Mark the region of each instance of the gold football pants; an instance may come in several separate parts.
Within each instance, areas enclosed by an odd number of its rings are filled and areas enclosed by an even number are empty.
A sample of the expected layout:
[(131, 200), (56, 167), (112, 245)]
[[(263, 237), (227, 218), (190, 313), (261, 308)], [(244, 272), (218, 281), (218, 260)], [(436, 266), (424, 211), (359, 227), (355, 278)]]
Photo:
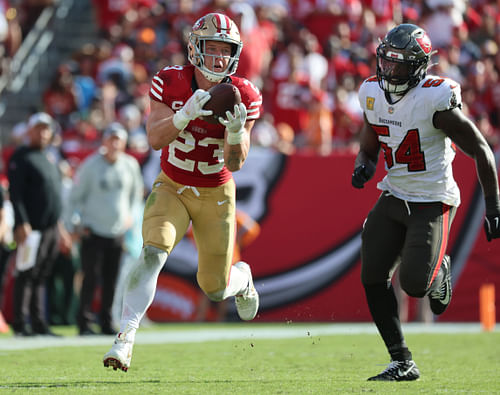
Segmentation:
[(191, 220), (194, 238), (198, 251), (198, 265), (197, 280), (200, 287), (207, 294), (216, 292), (224, 289), (228, 283), (235, 237), (235, 185), (232, 179), (218, 187), (192, 187), (177, 183), (172, 180), (162, 171), (155, 180), (152, 191), (145, 204), (142, 232), (144, 245), (150, 245), (163, 250), (170, 254), (173, 249), (184, 236)]

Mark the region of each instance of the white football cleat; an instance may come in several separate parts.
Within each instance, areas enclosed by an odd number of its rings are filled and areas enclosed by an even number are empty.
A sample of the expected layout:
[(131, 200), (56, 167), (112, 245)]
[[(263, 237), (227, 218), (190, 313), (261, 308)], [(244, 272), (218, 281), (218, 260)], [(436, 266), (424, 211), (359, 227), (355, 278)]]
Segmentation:
[(233, 265), (243, 271), (247, 273), (249, 277), (249, 281), (248, 286), (245, 292), (241, 295), (236, 295), (235, 302), (238, 314), (241, 319), (247, 321), (254, 319), (258, 311), (259, 305), (259, 296), (254, 286), (251, 271), (249, 266), (247, 263), (240, 261)]
[(127, 334), (126, 332), (120, 332), (116, 337), (113, 345), (108, 353), (104, 354), (103, 361), (104, 367), (113, 367), (114, 370), (120, 369), (125, 372), (127, 371), (130, 365), (132, 354), (133, 342)]

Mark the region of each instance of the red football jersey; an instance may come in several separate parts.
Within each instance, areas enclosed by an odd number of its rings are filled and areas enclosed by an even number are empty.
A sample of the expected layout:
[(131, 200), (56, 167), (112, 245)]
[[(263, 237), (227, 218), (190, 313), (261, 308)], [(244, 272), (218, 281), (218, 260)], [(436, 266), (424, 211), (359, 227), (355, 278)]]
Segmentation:
[[(201, 187), (214, 187), (226, 183), (232, 176), (231, 172), (224, 166), (224, 157), (223, 153), (225, 128), (220, 124), (211, 124), (198, 118), (190, 122), (174, 141), (162, 149), (161, 160), (161, 168), (170, 178), (177, 182), (185, 185)], [(183, 66), (169, 66), (159, 71), (153, 78), (149, 95), (151, 99), (165, 104), (175, 111), (181, 109), (193, 93), (194, 66), (190, 65)], [(247, 109), (247, 120), (254, 120), (260, 117), (262, 102), (262, 95), (256, 86), (244, 78), (231, 76), (231, 83), (239, 89), (242, 101)]]

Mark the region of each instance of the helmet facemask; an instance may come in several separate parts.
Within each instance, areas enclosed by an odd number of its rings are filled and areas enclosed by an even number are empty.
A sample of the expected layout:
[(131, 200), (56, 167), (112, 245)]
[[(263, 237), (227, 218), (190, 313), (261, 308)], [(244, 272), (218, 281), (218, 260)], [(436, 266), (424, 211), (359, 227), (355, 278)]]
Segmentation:
[[(223, 14), (208, 14), (197, 21), (193, 27), (193, 31), (190, 33), (188, 47), (188, 58), (191, 64), (198, 68), (206, 79), (212, 82), (219, 82), (227, 76), (233, 75), (236, 71), (243, 44), (241, 41), (238, 29), (232, 20)], [(215, 41), (227, 43), (231, 45), (231, 56), (221, 56), (229, 59), (226, 70), (219, 72), (209, 69), (206, 65), (206, 58), (212, 56), (214, 59), (222, 57), (218, 55), (207, 54), (206, 47), (208, 41)]]

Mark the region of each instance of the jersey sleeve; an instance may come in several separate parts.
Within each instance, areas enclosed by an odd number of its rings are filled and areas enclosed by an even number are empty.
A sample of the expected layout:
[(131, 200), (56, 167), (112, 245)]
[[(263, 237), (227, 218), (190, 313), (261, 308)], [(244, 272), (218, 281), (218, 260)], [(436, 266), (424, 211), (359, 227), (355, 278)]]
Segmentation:
[(260, 91), (252, 82), (243, 79), (238, 82), (237, 86), (240, 91), (242, 102), (246, 106), (247, 110), (247, 120), (254, 120), (259, 119), (262, 111), (262, 96)]
[(163, 102), (164, 80), (162, 77), (162, 71), (159, 71), (153, 76), (150, 89), (149, 96), (151, 99), (159, 102)]
[(366, 93), (366, 81), (364, 81), (361, 85), (358, 91), (358, 98), (360, 106), (364, 113), (366, 110), (366, 99), (365, 101)]
[[(374, 99), (374, 95), (369, 93), (370, 91), (373, 92), (374, 87), (376, 83), (376, 88), (378, 88), (378, 84), (376, 76), (372, 76), (362, 82), (358, 91), (358, 98), (361, 109), (365, 112), (369, 109), (373, 110)], [(372, 108), (367, 108), (370, 107)]]
[(448, 78), (444, 78), (442, 83), (434, 89), (429, 90), (434, 93), (433, 98), (433, 106), (436, 111), (443, 111), (450, 110), (454, 108), (461, 108), (462, 104), (461, 92), (460, 85), (456, 82)]

